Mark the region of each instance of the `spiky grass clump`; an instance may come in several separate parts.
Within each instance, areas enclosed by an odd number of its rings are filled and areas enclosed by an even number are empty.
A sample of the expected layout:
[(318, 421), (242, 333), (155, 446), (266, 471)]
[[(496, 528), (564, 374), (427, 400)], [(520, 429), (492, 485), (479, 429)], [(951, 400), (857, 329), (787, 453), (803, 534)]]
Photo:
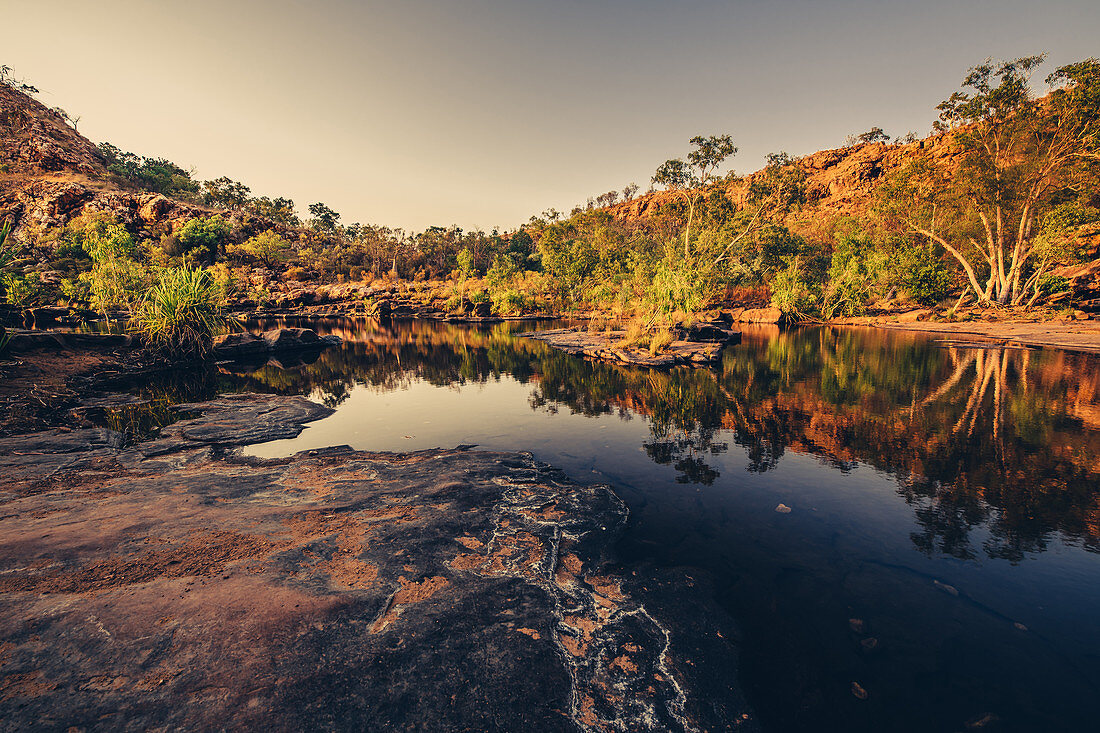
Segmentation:
[(222, 309), (221, 294), (214, 278), (203, 269), (179, 268), (165, 268), (159, 271), (154, 284), (144, 296), (135, 310), (131, 327), (154, 345), (173, 355), (188, 356), (206, 356), (211, 349), (213, 337), (223, 330), (227, 321)]

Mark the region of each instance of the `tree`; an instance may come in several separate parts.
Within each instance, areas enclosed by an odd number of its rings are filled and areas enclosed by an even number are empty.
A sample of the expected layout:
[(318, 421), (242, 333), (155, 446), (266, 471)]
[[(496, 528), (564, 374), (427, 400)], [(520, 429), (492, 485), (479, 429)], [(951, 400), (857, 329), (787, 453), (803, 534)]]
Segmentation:
[(1037, 251), (1038, 222), (1046, 211), (1061, 202), (1085, 195), (1094, 184), (1100, 153), (1100, 61), (1090, 59), (1059, 68), (1046, 79), (1054, 91), (1038, 100), (1030, 92), (1029, 76), (1045, 59), (1041, 55), (994, 63), (990, 60), (969, 70), (962, 87), (936, 108), (941, 111), (938, 129), (950, 132), (962, 156), (957, 171), (929, 161), (919, 161), (901, 170), (882, 191), (886, 210), (891, 211), (908, 229), (942, 246), (961, 265), (970, 286), (980, 303), (1022, 304), (1036, 271), (1031, 258)]
[(29, 95), (36, 95), (41, 91), (32, 85), (26, 83), (24, 79), (18, 79), (15, 77), (14, 70), (11, 66), (5, 65), (0, 65), (0, 84), (2, 84)]
[(881, 127), (875, 126), (869, 131), (853, 136), (849, 136), (845, 143), (849, 147), (856, 145), (881, 142), (889, 142), (890, 137)]
[(624, 201), (628, 201), (634, 198), (640, 188), (637, 184), (632, 182), (623, 188), (622, 195)]
[(323, 203), (317, 202), (309, 206), (309, 212), (314, 218), (312, 224), (316, 228), (331, 232), (335, 231), (341, 215)]
[(289, 259), (291, 254), (291, 245), (276, 232), (270, 229), (253, 237), (239, 245), (231, 245), (227, 248), (230, 255), (245, 254), (254, 258), (270, 269), (274, 270)]
[(299, 226), (300, 222), (295, 212), (295, 204), (293, 200), (283, 197), (271, 198), (264, 196), (249, 200), (248, 208), (257, 215), (290, 226)]
[(211, 181), (206, 181), (202, 184), (204, 189), (203, 199), (206, 205), (225, 209), (237, 209), (242, 208), (248, 203), (251, 191), (249, 187), (227, 177), (223, 176)]
[(686, 163), (681, 159), (670, 159), (660, 165), (652, 178), (653, 184), (662, 185), (685, 200), (689, 208), (688, 220), (684, 232), (684, 248), (685, 256), (690, 256), (690, 231), (696, 202), (702, 193), (699, 189), (707, 184), (713, 178), (713, 174), (724, 160), (737, 152), (730, 135), (711, 136), (695, 136), (688, 141), (696, 148), (688, 154)]

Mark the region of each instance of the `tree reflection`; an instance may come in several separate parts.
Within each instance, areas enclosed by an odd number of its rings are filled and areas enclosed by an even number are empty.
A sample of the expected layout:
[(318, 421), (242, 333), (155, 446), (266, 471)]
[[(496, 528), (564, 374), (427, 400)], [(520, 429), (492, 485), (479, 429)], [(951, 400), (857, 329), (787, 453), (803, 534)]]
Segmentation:
[[(1095, 356), (939, 342), (908, 333), (822, 327), (767, 333), (746, 332), (741, 345), (725, 350), (720, 369), (635, 370), (584, 361), (515, 335), (528, 326), (502, 323), (490, 329), (425, 322), (371, 322), (362, 320), (331, 323), (317, 330), (341, 335), (346, 343), (295, 367), (267, 365), (238, 374), (223, 374), (237, 388), (313, 395), (331, 406), (340, 405), (356, 387), (386, 392), (408, 388), (417, 381), (454, 388), (508, 376), (531, 385), (530, 408), (553, 412), (562, 409), (589, 416), (644, 417), (651, 435), (641, 446), (653, 462), (674, 468), (677, 482), (711, 487), (722, 477), (711, 459), (737, 444), (745, 451), (747, 471), (762, 472), (776, 468), (788, 452), (812, 455), (843, 473), (863, 463), (895, 476), (899, 496), (912, 506), (919, 528), (911, 538), (922, 552), (970, 559), (982, 555), (1018, 562), (1031, 552), (1044, 551), (1056, 534), (1094, 550), (1100, 549), (1100, 371)], [(975, 548), (971, 530), (984, 526), (986, 538)]]

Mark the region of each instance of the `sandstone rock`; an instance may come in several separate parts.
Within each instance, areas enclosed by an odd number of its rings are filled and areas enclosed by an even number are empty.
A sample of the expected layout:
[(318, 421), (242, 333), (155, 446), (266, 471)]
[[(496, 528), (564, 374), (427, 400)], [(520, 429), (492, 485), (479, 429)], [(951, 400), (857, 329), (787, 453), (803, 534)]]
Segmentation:
[(215, 338), (213, 344), (213, 352), (216, 358), (223, 359), (244, 360), (261, 355), (266, 355), (269, 349), (267, 340), (247, 332), (221, 335)]
[(695, 675), (698, 641), (722, 636), (705, 623), (698, 636), (669, 635), (667, 625), (682, 618), (686, 583), (667, 588), (659, 605), (638, 594), (667, 580), (618, 576), (608, 557), (628, 512), (608, 485), (582, 485), (526, 454), (437, 449), (403, 454), (366, 453), (339, 446), (272, 460), (245, 458), (228, 448), (260, 434), (257, 423), (290, 431), (327, 410), (297, 397), (240, 395), (188, 406), (199, 415), (164, 430), (182, 449), (158, 455), (144, 444), (123, 451), (80, 436), (94, 450), (71, 450), (52, 434), (32, 445), (65, 453), (19, 455), (33, 435), (0, 445), (0, 465), (9, 460), (19, 471), (0, 471), (6, 528), (0, 540), (0, 641), (8, 684), (0, 703), (6, 728), (206, 729), (235, 725), (251, 729), (490, 730), (655, 730), (724, 729), (741, 720), (746, 706), (727, 711), (707, 700)]
[(148, 225), (154, 225), (167, 219), (169, 213), (173, 207), (173, 202), (162, 195), (158, 194), (154, 194), (143, 197), (139, 199), (140, 205), (138, 216)]
[(741, 333), (725, 327), (723, 322), (714, 322), (706, 323), (702, 323), (694, 324), (686, 329), (686, 337), (688, 341), (709, 342), (714, 342), (725, 343), (739, 337)]
[(930, 309), (918, 309), (902, 313), (897, 316), (897, 321), (903, 323), (921, 321), (927, 320), (932, 315), (933, 311)]
[(284, 328), (268, 331), (263, 334), (263, 340), (266, 344), (268, 349), (273, 351), (290, 350), (319, 347), (321, 343), (317, 333), (311, 329), (301, 328)]
[(731, 322), (761, 323), (774, 324), (782, 323), (784, 319), (782, 311), (778, 308), (774, 307), (767, 307), (765, 308), (739, 308), (733, 309), (730, 313)]

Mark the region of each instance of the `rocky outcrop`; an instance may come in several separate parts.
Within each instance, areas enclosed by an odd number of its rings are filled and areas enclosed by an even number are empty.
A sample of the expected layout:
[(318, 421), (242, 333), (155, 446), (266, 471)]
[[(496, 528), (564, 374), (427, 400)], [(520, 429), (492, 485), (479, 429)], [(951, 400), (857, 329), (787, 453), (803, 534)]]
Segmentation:
[(6, 162), (12, 171), (38, 173), (68, 171), (96, 176), (103, 171), (102, 159), (96, 147), (68, 124), (59, 114), (27, 95), (5, 84), (0, 84), (0, 162)]
[[(907, 144), (868, 143), (849, 147), (820, 151), (797, 159), (794, 163), (804, 176), (807, 205), (801, 213), (803, 220), (808, 213), (838, 215), (857, 215), (865, 213), (871, 205), (874, 189), (890, 171), (919, 158), (927, 158), (952, 167), (959, 152), (949, 135), (934, 135), (925, 139)], [(618, 219), (646, 218), (675, 202), (675, 194), (665, 191), (656, 191), (610, 207), (609, 212)], [(723, 184), (727, 196), (739, 206), (745, 203), (754, 182), (764, 175), (764, 171), (759, 171)], [(791, 225), (797, 230), (798, 222), (792, 220)]]
[(0, 715), (9, 728), (214, 729), (224, 727), (359, 730), (686, 730), (754, 727), (741, 698), (695, 699), (691, 659), (677, 653), (667, 620), (687, 586), (669, 587), (661, 612), (632, 592), (632, 583), (605, 563), (611, 544), (626, 519), (625, 506), (606, 485), (582, 486), (524, 453), (471, 452), (462, 448), (390, 454), (330, 448), (269, 460), (243, 458), (229, 446), (289, 436), (330, 410), (297, 397), (238, 395), (180, 408), (193, 415), (166, 428), (159, 439), (124, 449), (111, 431), (50, 432), (0, 441)]

